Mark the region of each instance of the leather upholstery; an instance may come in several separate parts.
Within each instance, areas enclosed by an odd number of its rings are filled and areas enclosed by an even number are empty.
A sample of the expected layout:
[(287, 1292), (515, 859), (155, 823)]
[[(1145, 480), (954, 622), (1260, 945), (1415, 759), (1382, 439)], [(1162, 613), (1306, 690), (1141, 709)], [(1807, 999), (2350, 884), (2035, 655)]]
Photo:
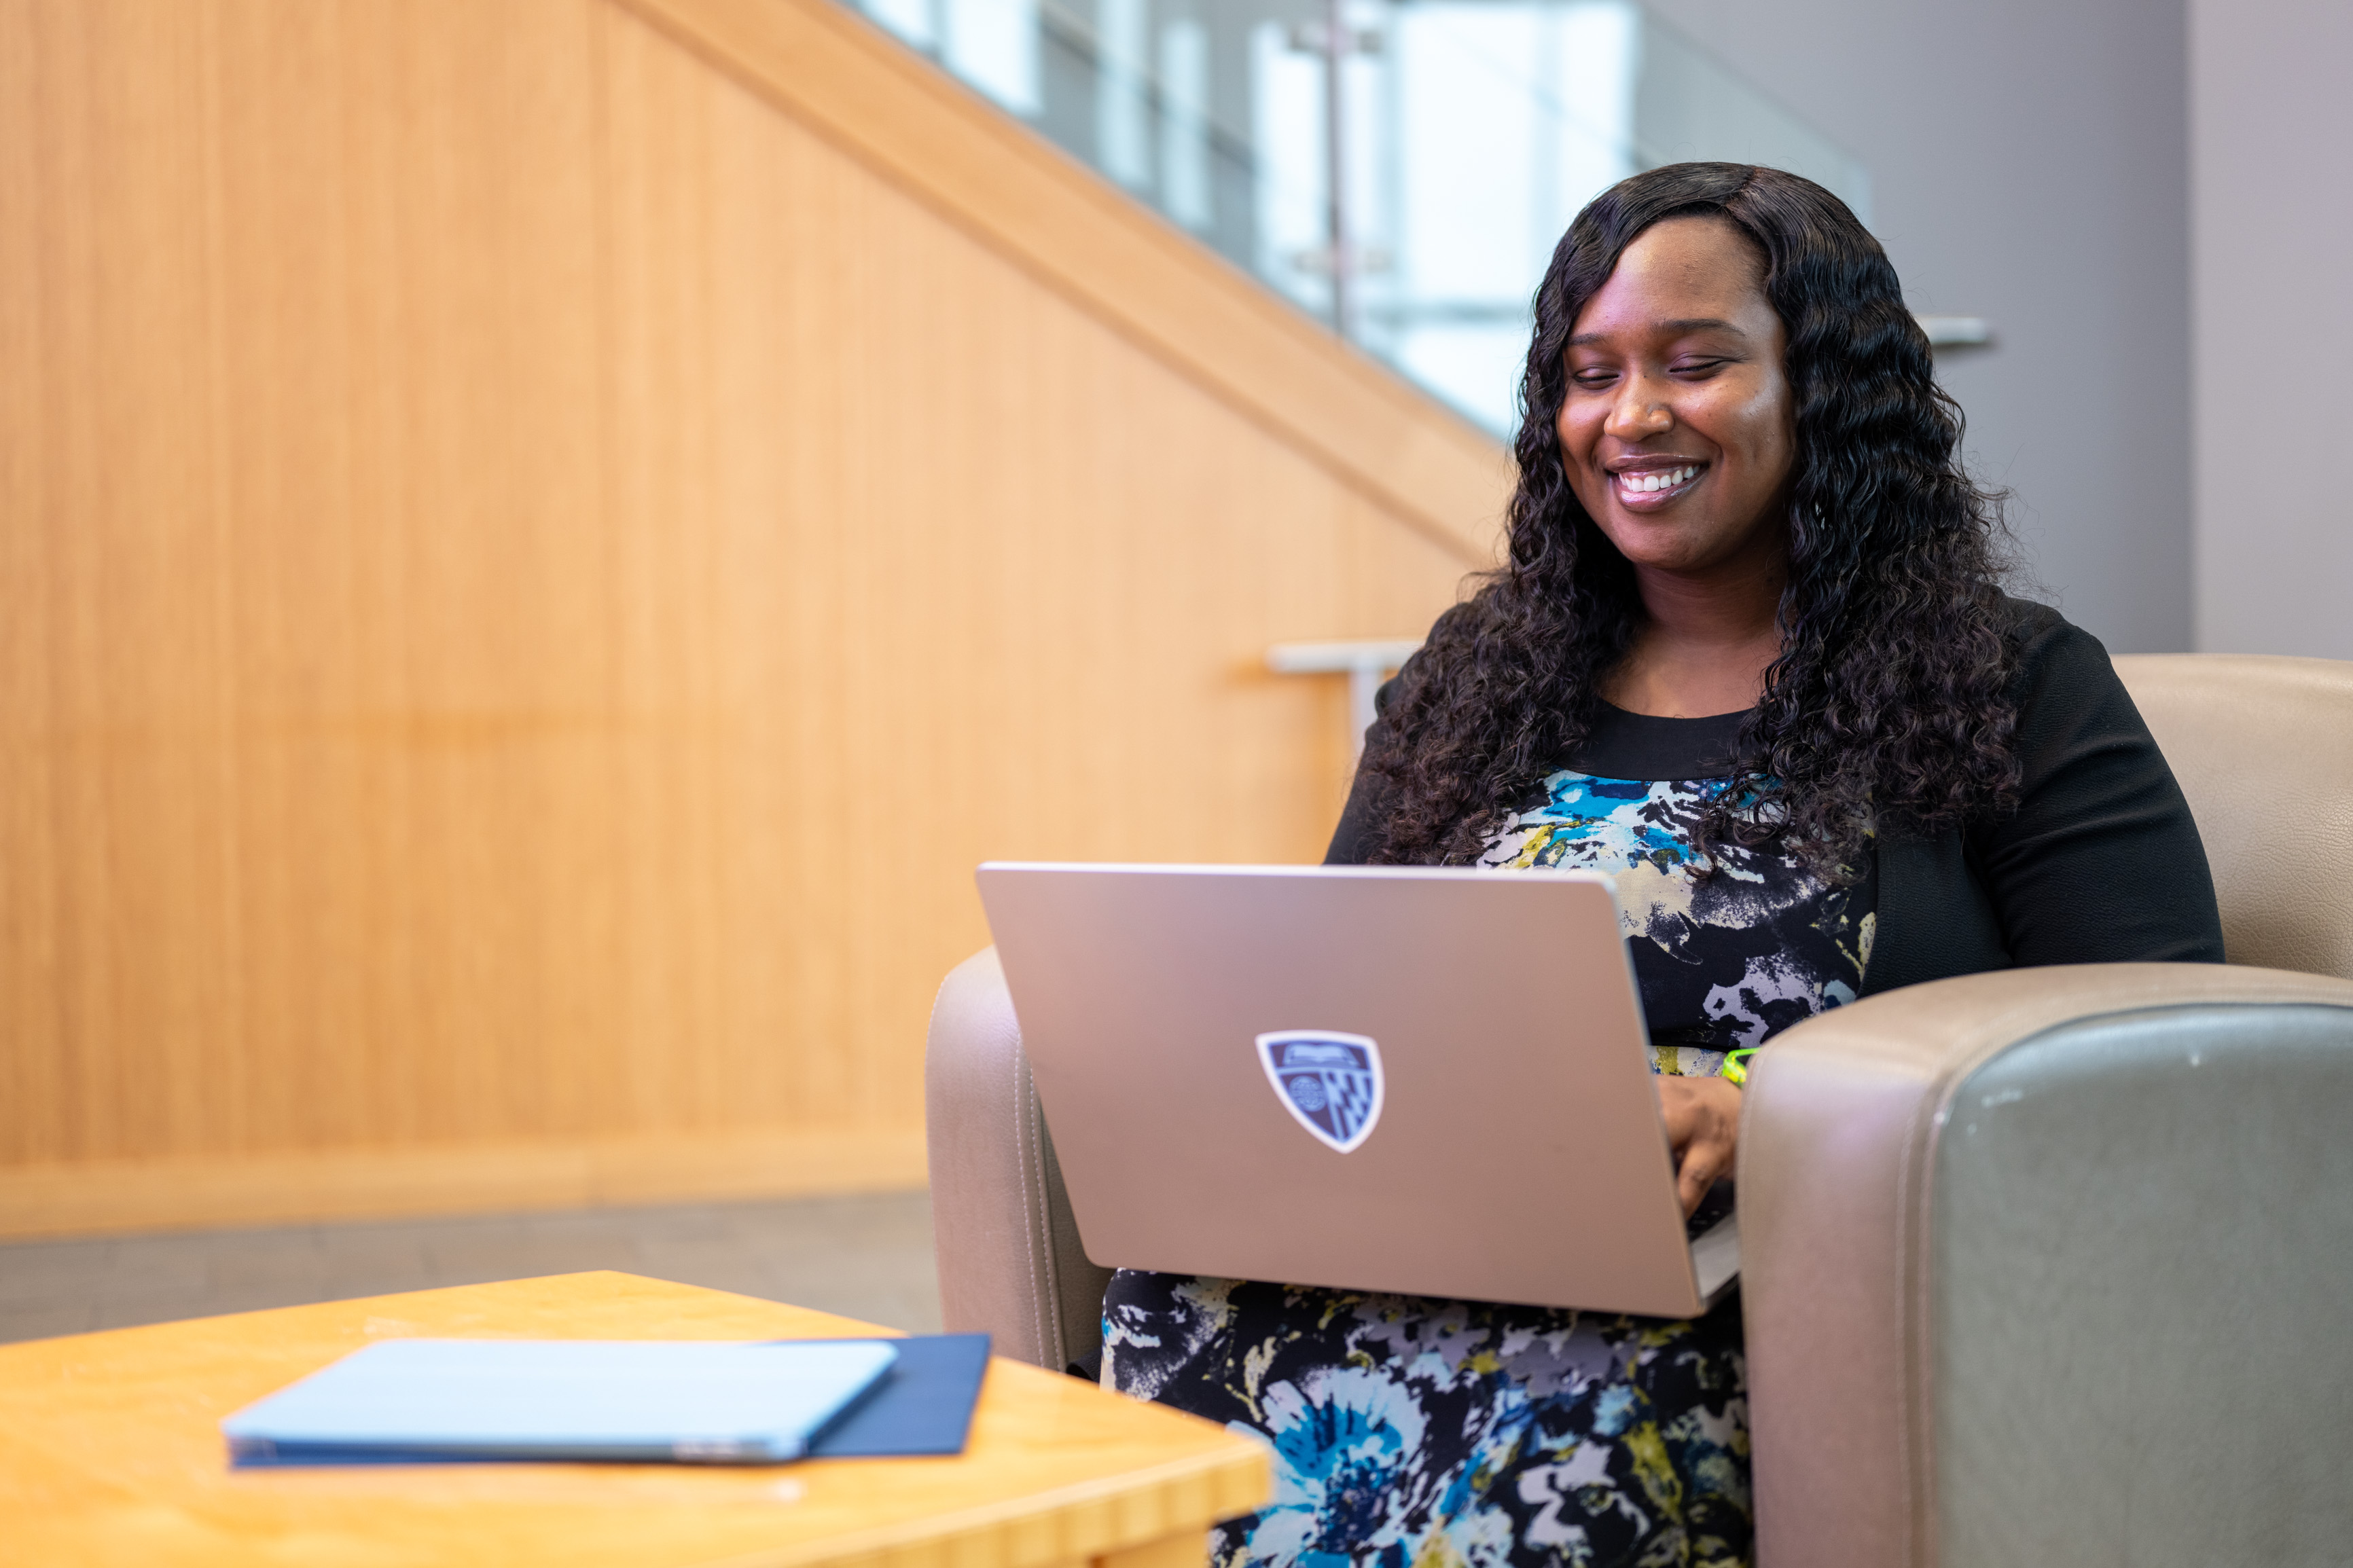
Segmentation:
[(2353, 983), (2243, 967), (2144, 964), (2036, 968), (1936, 982), (1866, 999), (1792, 1027), (1759, 1058), (1745, 1102), (1738, 1170), (1760, 1565), (2331, 1563), (2353, 1536), (2353, 1494), (2336, 1479), (2353, 1458), (2353, 1347), (2342, 1299), (2353, 1239), (2353, 1147), (2334, 1126), (2353, 1094)]
[(949, 1331), (989, 1331), (995, 1353), (1057, 1370), (1087, 1362), (1100, 1346), (1100, 1306), (1111, 1275), (1083, 1256), (994, 948), (973, 956), (949, 973), (938, 994), (930, 1024), (925, 1075), (928, 1157), (944, 1325)]
[(2263, 656), (2164, 655), (2119, 657), (2113, 663), (2187, 795), (2214, 874), (2230, 962), (2353, 978), (2353, 662)]

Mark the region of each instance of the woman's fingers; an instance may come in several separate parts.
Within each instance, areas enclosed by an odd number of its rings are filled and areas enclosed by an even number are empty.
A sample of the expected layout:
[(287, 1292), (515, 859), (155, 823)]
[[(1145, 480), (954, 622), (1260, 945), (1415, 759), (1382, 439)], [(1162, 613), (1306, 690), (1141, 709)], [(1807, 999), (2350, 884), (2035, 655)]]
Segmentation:
[(1679, 1200), (1686, 1215), (1693, 1213), (1716, 1181), (1729, 1170), (1729, 1149), (1717, 1150), (1717, 1146), (1694, 1144), (1685, 1151), (1678, 1169), (1677, 1184)]
[(1733, 1170), (1736, 1152), (1740, 1089), (1719, 1078), (1661, 1077), (1656, 1080), (1670, 1143), (1677, 1158), (1677, 1193), (1686, 1215), (1694, 1210), (1711, 1184)]
[(1692, 1089), (1693, 1079), (1662, 1076), (1653, 1080), (1661, 1101), (1666, 1131), (1672, 1149), (1680, 1159), (1701, 1129), (1704, 1109)]

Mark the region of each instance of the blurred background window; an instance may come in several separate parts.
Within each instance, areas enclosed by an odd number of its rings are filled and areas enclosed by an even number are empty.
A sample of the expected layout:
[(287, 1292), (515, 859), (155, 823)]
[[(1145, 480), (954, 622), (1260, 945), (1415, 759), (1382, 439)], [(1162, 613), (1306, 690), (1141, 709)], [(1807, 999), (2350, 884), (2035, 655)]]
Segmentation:
[(1533, 293), (1560, 233), (1591, 196), (1630, 173), (1689, 158), (1772, 163), (1820, 181), (1871, 222), (1869, 177), (1862, 163), (1705, 50), (1631, 0), (856, 0), (871, 18), (1360, 346), (1498, 437), (1511, 434)]

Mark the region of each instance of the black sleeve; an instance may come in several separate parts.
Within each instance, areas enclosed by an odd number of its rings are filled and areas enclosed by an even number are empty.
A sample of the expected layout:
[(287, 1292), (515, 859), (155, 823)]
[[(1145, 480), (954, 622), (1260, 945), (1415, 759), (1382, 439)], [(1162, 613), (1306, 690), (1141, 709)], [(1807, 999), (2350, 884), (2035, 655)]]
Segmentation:
[(2018, 749), (2023, 771), (2019, 811), (1969, 831), (1966, 847), (1986, 886), (2011, 961), (2019, 965), (2127, 961), (2223, 962), (2222, 934), (2211, 872), (2187, 800), (2098, 641), (2045, 607), (2021, 605)]
[[(1365, 863), (1372, 819), (1370, 793), (1361, 760), (1351, 790), (1323, 862), (1326, 865), (1353, 865)], [(1398, 681), (1394, 677), (1380, 687), (1375, 697), (1376, 719), (1365, 735), (1365, 753), (1372, 750), (1375, 737), (1383, 731), (1386, 712)]]

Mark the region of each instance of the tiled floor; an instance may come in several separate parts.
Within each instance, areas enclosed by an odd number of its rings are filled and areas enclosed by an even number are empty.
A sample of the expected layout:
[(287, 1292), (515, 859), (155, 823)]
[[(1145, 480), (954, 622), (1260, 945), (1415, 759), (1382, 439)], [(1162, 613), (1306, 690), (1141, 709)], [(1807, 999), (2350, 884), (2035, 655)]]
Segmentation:
[(913, 1331), (937, 1331), (940, 1326), (927, 1196), (919, 1193), (795, 1200), (212, 1232), (0, 1245), (0, 1342), (286, 1305), (586, 1269), (612, 1268), (782, 1300)]

